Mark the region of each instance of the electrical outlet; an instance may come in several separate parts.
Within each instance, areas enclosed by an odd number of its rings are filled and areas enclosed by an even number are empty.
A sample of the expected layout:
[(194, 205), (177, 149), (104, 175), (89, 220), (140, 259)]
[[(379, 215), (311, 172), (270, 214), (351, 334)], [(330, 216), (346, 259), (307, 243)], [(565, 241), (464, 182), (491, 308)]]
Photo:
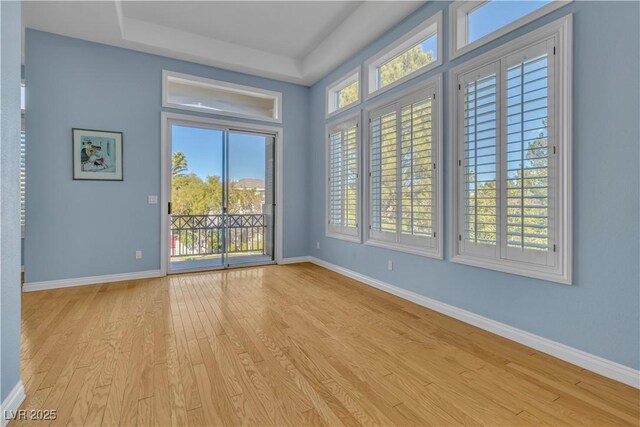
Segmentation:
[(142, 251), (140, 250), (136, 250), (135, 255), (136, 259), (142, 259)]
[(388, 270), (393, 270), (393, 262), (392, 260), (388, 260)]
[(148, 204), (157, 204), (158, 202), (158, 196), (154, 195), (149, 195), (148, 198)]
[(316, 248), (319, 249), (320, 247), (320, 243), (318, 240), (316, 243)]

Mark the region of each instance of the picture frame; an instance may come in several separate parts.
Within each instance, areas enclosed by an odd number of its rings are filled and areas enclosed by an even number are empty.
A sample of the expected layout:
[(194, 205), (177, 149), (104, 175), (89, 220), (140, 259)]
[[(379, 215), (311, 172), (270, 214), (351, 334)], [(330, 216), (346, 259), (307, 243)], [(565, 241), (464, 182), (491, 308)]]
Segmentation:
[(72, 128), (72, 137), (73, 180), (123, 181), (123, 132), (118, 132), (76, 128)]

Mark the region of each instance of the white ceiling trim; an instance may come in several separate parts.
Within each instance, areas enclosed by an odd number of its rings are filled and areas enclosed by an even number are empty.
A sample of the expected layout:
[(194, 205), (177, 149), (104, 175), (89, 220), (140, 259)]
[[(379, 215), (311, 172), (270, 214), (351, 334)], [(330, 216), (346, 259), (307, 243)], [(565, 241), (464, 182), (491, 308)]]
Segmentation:
[[(297, 58), (197, 34), (186, 29), (178, 29), (147, 21), (140, 17), (127, 17), (121, 0), (111, 2), (91, 4), (83, 7), (74, 2), (25, 2), (22, 9), (26, 11), (24, 20), (27, 27), (149, 53), (298, 84), (312, 85), (395, 25), (422, 5), (424, 1), (364, 1), (343, 19), (301, 58)], [(69, 26), (76, 16), (82, 22), (90, 18), (98, 19), (93, 28), (85, 26)]]
[(122, 17), (122, 36), (123, 40), (137, 45), (138, 50), (142, 50), (189, 61), (245, 73), (260, 75), (266, 77), (298, 83), (302, 81), (303, 77), (300, 71), (301, 65), (299, 61), (282, 55), (278, 55), (236, 44), (202, 36), (187, 32), (134, 19)]

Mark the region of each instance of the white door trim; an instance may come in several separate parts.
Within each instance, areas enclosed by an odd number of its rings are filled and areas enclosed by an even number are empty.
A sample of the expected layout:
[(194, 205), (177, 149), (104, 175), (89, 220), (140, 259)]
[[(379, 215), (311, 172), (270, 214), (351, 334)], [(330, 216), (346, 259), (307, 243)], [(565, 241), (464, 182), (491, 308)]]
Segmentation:
[(275, 234), (275, 260), (278, 264), (282, 259), (283, 248), (282, 205), (283, 199), (282, 195), (283, 133), (283, 127), (248, 123), (238, 121), (217, 119), (208, 117), (168, 112), (161, 112), (161, 194), (160, 198), (161, 234), (160, 269), (163, 275), (167, 275), (169, 266), (168, 223), (167, 209), (168, 205), (170, 170), (170, 140), (169, 123), (176, 122), (200, 126), (213, 127), (223, 130), (238, 130), (271, 134), (275, 135), (276, 164), (275, 173), (275, 195), (274, 200), (276, 207)]

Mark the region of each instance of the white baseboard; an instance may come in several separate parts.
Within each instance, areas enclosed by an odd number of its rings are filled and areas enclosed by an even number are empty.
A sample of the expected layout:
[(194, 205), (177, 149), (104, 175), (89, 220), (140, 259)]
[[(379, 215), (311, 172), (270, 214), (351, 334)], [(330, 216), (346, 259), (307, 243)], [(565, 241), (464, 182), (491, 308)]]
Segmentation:
[(314, 257), (306, 257), (307, 261), (336, 272), (386, 292), (483, 329), (527, 346), (596, 373), (636, 388), (640, 388), (640, 371), (583, 351), (525, 331), (454, 306), (435, 300), (345, 268)]
[(161, 270), (150, 270), (146, 271), (127, 273), (86, 277), (65, 279), (37, 282), (24, 283), (23, 292), (28, 292), (46, 290), (70, 287), (90, 285), (113, 282), (159, 277), (164, 275)]
[(14, 416), (16, 412), (26, 397), (24, 387), (22, 381), (20, 380), (0, 405), (0, 426), (5, 427)]
[(311, 259), (313, 257), (305, 256), (302, 256), (298, 257), (294, 257), (284, 258), (279, 261), (278, 260), (278, 264), (292, 264), (296, 263), (313, 262)]

